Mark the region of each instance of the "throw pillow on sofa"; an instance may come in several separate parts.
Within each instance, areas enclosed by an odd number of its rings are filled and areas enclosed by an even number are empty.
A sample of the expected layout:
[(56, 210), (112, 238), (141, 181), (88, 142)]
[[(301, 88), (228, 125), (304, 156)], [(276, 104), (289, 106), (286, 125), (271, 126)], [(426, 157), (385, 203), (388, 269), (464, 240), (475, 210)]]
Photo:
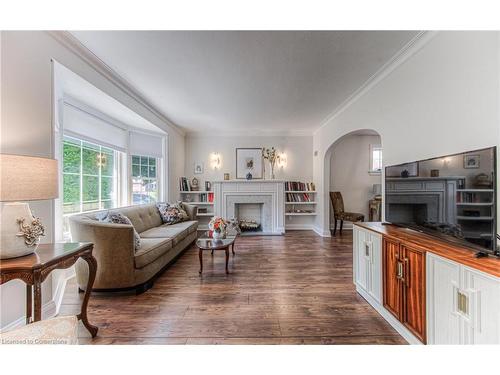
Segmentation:
[(181, 202), (173, 204), (167, 203), (158, 203), (157, 206), (158, 209), (163, 222), (163, 223), (168, 224), (174, 224), (185, 221), (189, 220), (189, 216), (182, 206)]
[(134, 234), (134, 246), (135, 250), (139, 250), (141, 246), (141, 240), (139, 235), (130, 219), (126, 216), (120, 213), (106, 211), (108, 212), (103, 212), (96, 214), (95, 219), (101, 222), (107, 222), (117, 224), (121, 224), (132, 225)]

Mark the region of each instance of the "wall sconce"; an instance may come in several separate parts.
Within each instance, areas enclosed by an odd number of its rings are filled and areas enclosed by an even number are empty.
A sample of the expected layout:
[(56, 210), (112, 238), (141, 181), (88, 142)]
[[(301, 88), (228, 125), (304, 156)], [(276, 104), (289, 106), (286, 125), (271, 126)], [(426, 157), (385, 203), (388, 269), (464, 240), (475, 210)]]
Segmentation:
[(213, 153), (211, 159), (211, 164), (213, 169), (216, 170), (221, 168), (221, 157), (219, 153)]
[(278, 160), (278, 167), (283, 168), (285, 168), (287, 165), (287, 157), (285, 153), (280, 153)]

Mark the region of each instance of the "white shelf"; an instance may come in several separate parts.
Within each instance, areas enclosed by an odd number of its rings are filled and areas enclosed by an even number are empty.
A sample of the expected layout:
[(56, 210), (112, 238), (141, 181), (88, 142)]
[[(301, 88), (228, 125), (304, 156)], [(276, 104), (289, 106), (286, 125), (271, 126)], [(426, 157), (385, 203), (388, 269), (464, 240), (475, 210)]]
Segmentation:
[(180, 191), (180, 194), (203, 194), (212, 193), (212, 191)]
[(285, 193), (316, 193), (316, 191), (285, 191)]
[(194, 205), (214, 205), (214, 203), (212, 202), (185, 202), (183, 203)]
[(315, 201), (311, 202), (285, 202), (285, 204), (290, 205), (306, 204), (315, 204), (318, 202), (314, 202)]
[(214, 216), (214, 215), (213, 211), (212, 213), (197, 213), (197, 216), (203, 217)]
[(457, 220), (461, 220), (478, 221), (489, 221), (493, 220), (493, 217), (487, 216), (475, 216), (477, 217), (471, 216), (457, 216)]
[(492, 189), (456, 189), (457, 192), (490, 192), (490, 193), (495, 191)]
[(478, 203), (466, 202), (457, 202), (456, 204), (459, 206), (491, 206), (494, 204), (491, 202)]
[(288, 212), (284, 214), (286, 215), (284, 216), (314, 216), (317, 214), (315, 213), (305, 213), (307, 212), (295, 213), (296, 212), (292, 213)]

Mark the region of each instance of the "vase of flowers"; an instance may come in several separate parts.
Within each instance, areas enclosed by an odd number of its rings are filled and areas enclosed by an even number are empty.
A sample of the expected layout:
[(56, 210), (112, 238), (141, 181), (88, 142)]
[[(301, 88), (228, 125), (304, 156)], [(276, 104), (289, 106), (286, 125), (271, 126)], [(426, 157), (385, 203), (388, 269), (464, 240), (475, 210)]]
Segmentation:
[(263, 155), (262, 155), (264, 159), (269, 161), (271, 169), (271, 179), (275, 179), (274, 168), (276, 163), (280, 158), (279, 154), (278, 153), (274, 147), (270, 148), (272, 149), (263, 149)]
[(208, 225), (210, 230), (212, 231), (212, 238), (216, 240), (219, 239), (223, 239), (226, 237), (226, 233), (227, 223), (222, 217), (214, 216), (210, 221)]

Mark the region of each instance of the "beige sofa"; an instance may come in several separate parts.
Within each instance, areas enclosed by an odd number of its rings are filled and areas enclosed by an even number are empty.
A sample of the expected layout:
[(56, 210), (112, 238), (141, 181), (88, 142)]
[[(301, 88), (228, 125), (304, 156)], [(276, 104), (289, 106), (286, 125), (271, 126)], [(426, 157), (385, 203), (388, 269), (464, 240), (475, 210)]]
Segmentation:
[[(121, 213), (129, 218), (133, 225), (116, 224), (99, 221), (95, 219), (97, 212), (88, 213), (71, 216), (69, 220), (72, 240), (80, 242), (92, 242), (94, 246), (93, 254), (98, 264), (96, 277), (93, 287), (93, 291), (115, 291), (135, 289), (137, 293), (142, 293), (151, 287), (156, 277), (184, 250), (196, 240), (198, 224), (196, 220), (197, 208), (183, 203), (183, 205), (191, 220), (171, 225), (164, 225), (155, 204), (148, 204), (114, 209), (112, 211)], [(86, 262), (78, 261), (76, 265), (77, 282), (80, 290), (85, 290), (88, 278), (88, 267)], [(141, 247), (136, 251), (134, 247), (134, 239), (133, 226), (141, 237)]]

